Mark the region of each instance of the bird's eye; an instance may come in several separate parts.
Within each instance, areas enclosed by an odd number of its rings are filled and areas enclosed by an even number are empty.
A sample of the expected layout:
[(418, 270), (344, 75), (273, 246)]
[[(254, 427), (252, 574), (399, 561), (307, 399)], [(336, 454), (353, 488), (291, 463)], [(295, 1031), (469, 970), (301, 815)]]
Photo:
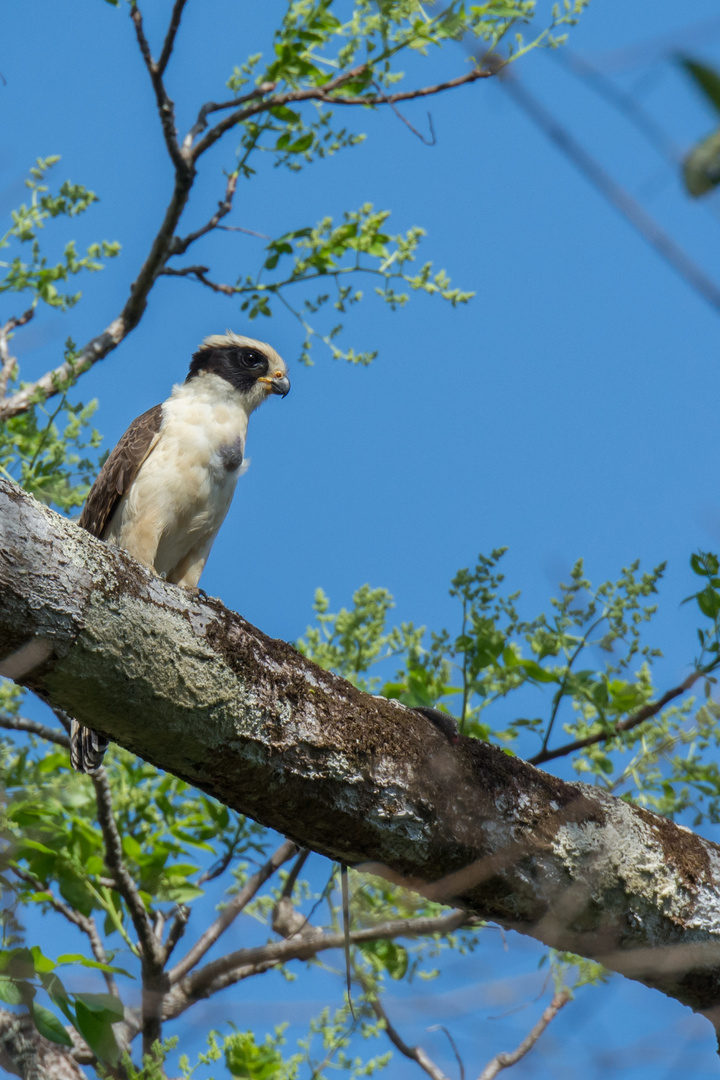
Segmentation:
[(257, 352), (247, 351), (241, 354), (240, 361), (243, 367), (248, 368), (254, 368), (260, 366), (263, 362), (263, 358)]

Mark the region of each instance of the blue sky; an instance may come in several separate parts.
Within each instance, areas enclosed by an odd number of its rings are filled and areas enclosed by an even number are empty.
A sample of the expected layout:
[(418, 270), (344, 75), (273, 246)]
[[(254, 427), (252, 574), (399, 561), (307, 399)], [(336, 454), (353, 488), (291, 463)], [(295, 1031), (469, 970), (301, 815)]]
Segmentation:
[[(693, 549), (720, 547), (720, 491), (714, 441), (718, 393), (718, 314), (667, 266), (518, 109), (499, 82), (490, 80), (430, 102), (437, 145), (424, 146), (389, 112), (354, 118), (368, 141), (298, 175), (266, 168), (256, 184), (240, 188), (230, 223), (274, 235), (369, 202), (391, 210), (394, 232), (420, 224), (428, 231), (421, 254), (477, 296), (460, 311), (421, 296), (393, 315), (371, 298), (348, 318), (345, 343), (381, 354), (367, 370), (333, 362), (318, 344), (310, 370), (296, 364), (303, 334), (289, 316), (247, 325), (236, 303), (185, 281), (161, 280), (139, 329), (82, 381), (82, 398), (99, 397), (97, 424), (111, 447), (133, 417), (165, 397), (202, 337), (228, 327), (270, 340), (290, 364), (293, 390), (252, 417), (248, 446), (251, 463), (203, 576), (203, 587), (272, 635), (295, 641), (310, 620), (313, 591), (322, 585), (336, 609), (365, 581), (394, 593), (397, 619), (456, 630), (458, 616), (446, 590), (451, 576), (482, 552), (506, 544), (508, 581), (522, 591), (527, 615), (543, 610), (577, 556), (583, 556), (594, 582), (613, 576), (636, 557), (647, 567), (668, 559), (654, 643), (664, 649), (660, 686), (674, 686), (695, 654), (694, 619), (679, 603), (693, 588), (687, 561)], [(82, 343), (117, 314), (159, 219), (172, 181), (148, 83), (125, 11), (95, 0), (63, 5), (38, 0), (33, 5), (6, 5), (0, 17), (4, 139), (0, 160), (0, 209), (4, 215), (23, 197), (22, 176), (38, 155), (63, 154), (58, 173), (96, 189), (102, 201), (70, 229), (80, 244), (101, 238), (123, 242), (122, 256), (85, 284), (85, 300), (67, 317), (45, 312), (16, 341), (27, 378), (55, 364), (66, 335)], [(514, 1076), (709, 1076), (716, 1066), (710, 1028), (679, 1005), (617, 978), (599, 992), (582, 994), (555, 1023), (542, 1048)], [(675, 51), (687, 51), (720, 64), (720, 22), (684, 30), (718, 15), (713, 0), (682, 7), (667, 0), (595, 0), (571, 34), (570, 46), (636, 96), (682, 148), (712, 130), (714, 119), (670, 60)], [(549, 54), (538, 52), (521, 61), (516, 75), (711, 275), (718, 273), (718, 204), (687, 200), (676, 175), (627, 122)], [(453, 1066), (441, 1033), (426, 1033), (437, 993), (472, 1074), (497, 1050), (516, 1043), (538, 1015), (537, 1003), (495, 1022), (486, 1018), (530, 1002), (543, 986), (535, 947), (513, 936), (508, 967), (498, 934), (483, 951), (454, 962), (440, 985), (414, 986), (396, 1005), (406, 1039), (421, 1041), (450, 1070)], [(189, 6), (167, 80), (185, 130), (200, 102), (221, 95), (223, 80), (248, 53), (266, 51), (281, 2), (196, 1)], [(230, 232), (196, 251), (218, 280), (232, 280), (261, 259), (262, 241)], [(234, 161), (231, 142), (205, 159), (187, 225), (202, 224), (223, 192), (222, 167)], [(466, 70), (462, 46), (452, 46), (427, 66), (430, 80)], [(227, 1007), (229, 1017), (262, 1026), (265, 1004), (253, 987), (253, 1001)], [(268, 979), (266, 992), (294, 1018), (293, 986)], [(170, 6), (165, 0), (145, 17), (155, 43)], [(428, 106), (412, 104), (406, 114), (421, 129)], [(415, 1075), (410, 1063), (395, 1063), (392, 1078)]]

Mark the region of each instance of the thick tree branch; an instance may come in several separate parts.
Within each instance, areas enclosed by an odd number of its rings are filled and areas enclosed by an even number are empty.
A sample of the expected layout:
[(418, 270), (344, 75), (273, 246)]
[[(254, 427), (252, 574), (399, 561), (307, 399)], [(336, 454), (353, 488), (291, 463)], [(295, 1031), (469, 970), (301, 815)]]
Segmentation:
[[(460, 737), (452, 745), (424, 716), (397, 703), (365, 694), (338, 677), (317, 667), (284, 642), (272, 640), (216, 601), (164, 583), (120, 551), (95, 540), (6, 481), (0, 479), (0, 673), (8, 675), (117, 742), (302, 845), (351, 865), (367, 865), (435, 899), (538, 938), (550, 945), (596, 959), (706, 1013), (720, 1007), (720, 846), (592, 786), (561, 781), (481, 741)], [(292, 940), (274, 946), (284, 958)]]
[(225, 906), (195, 944), (169, 973), (169, 982), (171, 987), (187, 974), (203, 957), (253, 898), (261, 887), (277, 870), (285, 862), (294, 857), (297, 852), (297, 845), (291, 841), (285, 841), (256, 873), (252, 875), (241, 889)]
[(479, 1080), (493, 1080), (504, 1069), (514, 1065), (530, 1051), (560, 1010), (571, 998), (570, 994), (564, 990), (555, 994), (551, 1002), (544, 1011), (542, 1017), (527, 1036), (513, 1052), (500, 1052), (488, 1063), (480, 1075)]

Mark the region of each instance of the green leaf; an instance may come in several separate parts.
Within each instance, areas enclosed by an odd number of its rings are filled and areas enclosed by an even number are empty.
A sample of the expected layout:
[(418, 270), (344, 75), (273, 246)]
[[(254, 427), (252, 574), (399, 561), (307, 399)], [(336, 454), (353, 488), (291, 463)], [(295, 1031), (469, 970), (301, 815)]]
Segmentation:
[(311, 131), (296, 140), (286, 147), (287, 153), (300, 153), (305, 151), (310, 148), (314, 140), (314, 135)]
[(0, 976), (0, 1001), (14, 1005), (22, 1004), (25, 996), (20, 984), (16, 981), (6, 976)]
[(69, 874), (58, 877), (58, 885), (61, 895), (71, 906), (84, 915), (89, 916), (92, 912), (94, 906), (92, 897), (84, 882), (76, 876)]
[(31, 1006), (31, 1012), (36, 1028), (44, 1037), (53, 1042), (61, 1045), (72, 1046), (72, 1040), (59, 1018), (48, 1009), (33, 1002)]
[(401, 980), (405, 975), (408, 968), (408, 954), (405, 948), (393, 941), (381, 940), (382, 941), (364, 943), (359, 946), (361, 950), (373, 963), (378, 969), (387, 971), (393, 980)]
[(712, 587), (709, 586), (697, 594), (696, 598), (701, 612), (709, 618), (715, 620), (720, 612), (720, 593), (716, 592)]
[(80, 954), (64, 954), (57, 959), (57, 965), (78, 964), (87, 968), (91, 968), (112, 973), (124, 975), (131, 979), (136, 977), (123, 968), (111, 965), (90, 959)]
[(38, 973), (45, 973), (54, 970), (55, 966), (55, 962), (44, 956), (42, 952), (38, 946), (32, 946), (31, 951), (33, 958), (35, 971)]
[(689, 75), (705, 98), (716, 111), (720, 114), (720, 74), (713, 68), (686, 57), (679, 57), (679, 63)]
[(231, 1075), (239, 1080), (272, 1080), (283, 1072), (283, 1058), (272, 1046), (256, 1044), (253, 1032), (236, 1032), (225, 1040), (225, 1060), (227, 1068)]
[(117, 1065), (120, 1055), (119, 1048), (109, 1019), (106, 1013), (94, 1011), (78, 998), (95, 995), (78, 995), (76, 1002), (76, 1017), (77, 1029), (101, 1062), (113, 1066)]
[(67, 993), (61, 981), (54, 972), (40, 975), (40, 980), (51, 1000), (63, 1013), (71, 1024), (76, 1025), (76, 1018), (71, 1008)]
[(706, 137), (689, 152), (683, 162), (683, 178), (687, 192), (694, 197), (699, 197), (716, 188), (720, 183), (720, 131), (715, 131)]
[(555, 673), (543, 669), (538, 663), (532, 660), (519, 660), (516, 665), (524, 671), (528, 678), (536, 682), (545, 683), (557, 683), (560, 677)]
[(110, 1018), (113, 1023), (124, 1019), (124, 1007), (122, 1001), (116, 996), (106, 993), (77, 993), (75, 997), (76, 1003), (80, 1002), (87, 1009), (97, 1015), (103, 1015)]

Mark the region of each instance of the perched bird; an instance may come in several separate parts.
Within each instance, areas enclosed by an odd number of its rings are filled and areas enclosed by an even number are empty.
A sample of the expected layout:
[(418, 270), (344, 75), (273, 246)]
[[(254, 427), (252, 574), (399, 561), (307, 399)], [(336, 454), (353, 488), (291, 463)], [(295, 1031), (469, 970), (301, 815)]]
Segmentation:
[[(216, 535), (227, 513), (242, 466), (250, 414), (272, 393), (285, 397), (291, 388), (285, 363), (271, 345), (229, 332), (206, 338), (192, 358), (186, 382), (175, 386), (169, 398), (134, 420), (107, 459), (88, 496), (78, 524), (96, 537), (117, 545), (171, 583), (196, 588)], [(71, 727), (71, 759), (74, 769), (91, 773), (100, 766), (108, 740), (73, 720)]]

